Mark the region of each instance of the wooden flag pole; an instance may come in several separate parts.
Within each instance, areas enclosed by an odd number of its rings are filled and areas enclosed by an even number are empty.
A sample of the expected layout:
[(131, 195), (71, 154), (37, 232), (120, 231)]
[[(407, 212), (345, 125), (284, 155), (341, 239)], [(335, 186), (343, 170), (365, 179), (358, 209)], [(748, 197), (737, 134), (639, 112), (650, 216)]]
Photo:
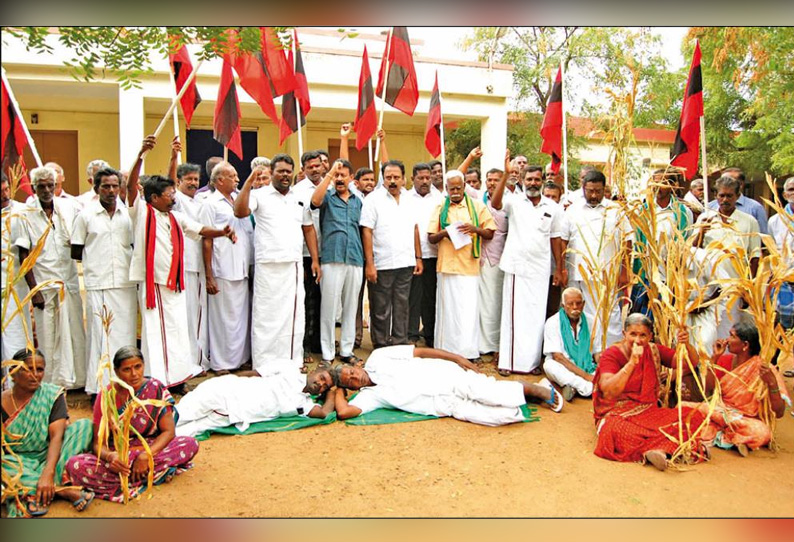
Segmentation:
[(225, 144), (223, 150), (223, 158), (224, 162), (228, 162), (228, 148)]
[[(439, 104), (440, 122), (439, 126), (440, 132), (441, 154), (442, 172), (442, 179), (445, 178), (447, 169), (446, 169), (445, 146), (444, 121), (443, 120), (444, 116), (442, 103), (443, 103), (441, 90), (440, 89), (440, 83), (438, 86), (439, 100)], [(436, 73), (436, 81), (438, 81), (437, 72)]]
[(7, 79), (5, 69), (3, 68), (1, 73), (3, 82), (7, 90), (9, 99), (20, 122), (35, 160), (38, 168), (42, 166), (42, 162), (34, 141), (28, 129), (25, 121), (15, 97), (12, 89)]
[(708, 168), (707, 165), (706, 142), (705, 129), (705, 116), (701, 116), (699, 119), (700, 125), (700, 129), (702, 160), (703, 179), (704, 189), (704, 208), (707, 208), (709, 200)]
[(373, 155), (372, 142), (371, 138), (367, 141), (368, 150), (369, 168), (374, 171), (373, 166)]
[(562, 117), (563, 160), (564, 189), (564, 193), (568, 193), (568, 182), (567, 159), (567, 129), (564, 92), (565, 86), (565, 74), (562, 60), (560, 64), (561, 74), (561, 95)]
[[(298, 137), (299, 156), (303, 157), (303, 145), (301, 120), (302, 114), (297, 95), (295, 92), (295, 105), (297, 116), (297, 122), (296, 120)], [(295, 29), (293, 29), (292, 49), (293, 57), (293, 71), (296, 75), (297, 57), (296, 47), (297, 37), (297, 33)]]
[[(388, 85), (388, 81), (390, 65), (389, 60), (391, 41), (392, 41), (393, 27), (392, 27), (389, 32), (387, 39), (386, 58), (385, 60), (386, 64), (386, 68), (384, 76), (384, 83), (381, 95), (381, 109), (379, 117), (378, 130), (382, 130), (386, 103), (385, 98), (386, 90)], [(377, 164), (380, 156), (380, 138), (378, 138), (376, 142), (374, 162)], [(380, 175), (378, 173), (377, 178), (379, 179)]]
[(179, 92), (174, 98), (169, 108), (159, 124), (153, 135), (156, 137), (162, 132), (169, 117), (171, 116), (174, 109), (197, 75), (199, 67), (203, 64), (203, 60), (200, 60), (197, 65), (183, 85)]
[[(180, 138), (180, 132), (178, 111), (178, 107), (173, 108), (173, 114), (174, 134), (176, 138)], [(177, 93), (175, 80), (173, 72), (169, 61), (169, 72), (173, 90), (175, 96)], [(178, 164), (182, 164), (182, 154), (180, 150), (178, 153)]]

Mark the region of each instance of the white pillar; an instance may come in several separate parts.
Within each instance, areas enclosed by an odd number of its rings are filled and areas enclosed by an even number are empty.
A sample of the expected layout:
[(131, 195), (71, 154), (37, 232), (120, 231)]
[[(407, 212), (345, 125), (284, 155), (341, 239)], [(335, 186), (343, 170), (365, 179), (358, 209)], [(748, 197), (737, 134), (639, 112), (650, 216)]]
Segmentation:
[[(119, 145), (120, 169), (125, 170), (131, 168), (135, 161), (144, 137), (144, 99), (143, 90), (134, 88), (125, 91), (119, 87)], [(145, 172), (146, 168), (144, 163), (141, 173)]]
[(481, 167), (483, 180), (486, 171), (492, 168), (504, 169), (504, 157), (507, 146), (507, 108), (505, 102), (505, 107), (495, 107), (491, 109), (489, 116), (484, 118), (481, 124), (481, 148), (483, 155)]

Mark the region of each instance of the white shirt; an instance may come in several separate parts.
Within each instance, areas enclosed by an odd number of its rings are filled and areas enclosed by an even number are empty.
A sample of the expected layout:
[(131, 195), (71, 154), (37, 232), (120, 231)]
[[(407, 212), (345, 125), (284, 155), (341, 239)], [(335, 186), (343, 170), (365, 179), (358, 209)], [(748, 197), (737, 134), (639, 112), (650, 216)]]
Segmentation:
[[(154, 280), (156, 284), (166, 285), (170, 271), (173, 251), (173, 245), (171, 239), (171, 224), (169, 214), (173, 214), (178, 226), (183, 230), (184, 238), (199, 239), (203, 225), (178, 212), (167, 213), (153, 209), (156, 223), (154, 269)], [(130, 280), (136, 282), (143, 282), (146, 278), (146, 240), (147, 204), (140, 194), (136, 199), (133, 207), (129, 208), (129, 214), (133, 222), (134, 244), (132, 263), (130, 270)]]
[(407, 197), (410, 203), (415, 220), (419, 226), (419, 236), (422, 255), (422, 258), (437, 258), (438, 254), (438, 245), (431, 244), (428, 239), (427, 225), (436, 207), (442, 204), (444, 199), (440, 192), (432, 189), (432, 184), (431, 189), (426, 196), (422, 196), (412, 189), (406, 193), (403, 197)]
[(252, 212), (256, 222), (254, 235), (255, 257), (256, 263), (274, 263), (297, 262), (302, 261), (304, 238), (302, 227), (313, 224), (309, 209), (301, 204), (298, 198), (291, 188), (284, 196), (271, 185), (250, 192), (249, 207)]
[(620, 207), (610, 200), (604, 199), (594, 207), (590, 206), (584, 198), (571, 204), (565, 211), (568, 225), (569, 252), (568, 261), (570, 280), (584, 280), (579, 265), (585, 265), (585, 258), (595, 258), (595, 263), (608, 264), (618, 252), (621, 244), (632, 240), (632, 232), (630, 224), (626, 217), (622, 216)]
[[(565, 349), (560, 328), (560, 315), (558, 311), (545, 321), (544, 330), (543, 353), (547, 359), (553, 359), (552, 353), (558, 353), (563, 354), (570, 362), (570, 357)], [(575, 339), (581, 331), (581, 319), (577, 325)]]
[(225, 237), (213, 238), (213, 247), (212, 264), (213, 276), (224, 280), (235, 281), (247, 279), (250, 265), (250, 245), (251, 241), (246, 223), (250, 226), (250, 217), (239, 219), (234, 216), (233, 204), (228, 201), (218, 189), (206, 198), (201, 210), (200, 221), (215, 229), (222, 229), (228, 224), (235, 231), (237, 239), (236, 243)]
[(386, 188), (372, 193), (365, 199), (361, 214), (360, 225), (372, 229), (374, 263), (377, 270), (388, 270), (416, 266), (416, 256), (414, 242), (414, 231), (417, 224), (408, 193), (404, 188), (401, 192), (399, 203)]
[[(769, 218), (768, 227), (769, 233), (773, 238), (783, 257), (788, 259), (789, 265), (794, 267), (794, 235), (788, 228), (786, 224), (781, 217), (779, 213)], [(794, 220), (794, 216), (789, 216), (789, 223)], [(787, 245), (787, 249), (783, 248)]]
[(695, 209), (701, 213), (703, 209), (703, 203), (699, 200), (697, 198), (690, 190), (685, 195), (683, 199), (688, 203)]
[[(75, 210), (73, 206), (58, 198), (53, 199), (52, 229), (48, 234), (42, 250), (37, 259), (33, 269), (34, 276), (38, 285), (49, 280), (63, 281), (68, 290), (73, 293), (79, 291), (79, 283), (75, 261), (71, 259), (71, 249), (70, 242)], [(24, 219), (19, 219), (18, 238), (13, 242), (17, 246), (31, 251), (49, 228), (50, 222), (41, 206), (40, 202), (37, 198), (33, 204), (26, 206), (23, 213)], [(49, 284), (42, 289), (58, 289), (60, 284)]]
[[(710, 227), (704, 235), (702, 246), (711, 252), (720, 252), (733, 251), (732, 247), (737, 246), (744, 247), (748, 260), (761, 257), (761, 245), (758, 222), (753, 216), (736, 209), (727, 220), (727, 223), (723, 221), (718, 212), (707, 208), (698, 219), (698, 224), (710, 219), (714, 219)], [(730, 259), (725, 258), (719, 265), (722, 271), (731, 278), (738, 278), (738, 274), (731, 263)], [(709, 249), (709, 244), (719, 242), (724, 246), (720, 249), (716, 248)]]
[[(7, 258), (12, 258), (12, 267), (16, 275), (19, 267), (19, 258), (18, 247), (12, 243), (19, 237), (20, 218), (23, 214), (26, 206), (12, 199), (7, 207), (2, 209), (1, 216), (0, 232), (2, 240), (2, 261), (0, 264), (0, 271), (2, 287), (5, 290), (7, 282), (7, 267), (8, 263)], [(9, 219), (9, 228), (6, 228), (7, 219)], [(20, 281), (24, 285), (24, 278)]]
[(563, 193), (560, 199), (560, 205), (566, 206), (579, 201), (583, 201), (585, 197), (584, 195), (583, 188), (580, 188), (573, 191), (570, 191)]
[(133, 236), (132, 223), (127, 207), (117, 207), (112, 218), (99, 202), (94, 202), (85, 208), (75, 219), (71, 240), (72, 244), (84, 246), (82, 260), (85, 290), (98, 290), (133, 287), (134, 283), (129, 280), (129, 272), (131, 265)]
[(508, 218), (508, 234), (506, 238), (505, 247), (501, 257), (499, 266), (504, 272), (526, 277), (534, 277), (542, 281), (545, 288), (552, 258), (550, 239), (559, 238), (568, 239), (566, 218), (561, 207), (550, 199), (542, 196), (536, 207), (528, 197), (512, 197), (502, 202)]
[[(186, 238), (185, 242), (184, 257), (185, 271), (196, 273), (204, 271), (202, 247), (202, 239), (195, 240)], [(202, 207), (202, 202), (188, 196), (178, 190), (175, 193), (175, 204), (173, 210), (182, 213), (191, 219), (197, 222), (201, 222), (200, 215)]]
[[(302, 201), (304, 207), (310, 211), (311, 219), (314, 226), (318, 250), (318, 255), (320, 251), (321, 236), (320, 233), (320, 208), (311, 210), (311, 200), (316, 187), (307, 177), (293, 187), (293, 190), (299, 201)], [(303, 253), (303, 257), (306, 258), (310, 257), (309, 251), (304, 238)], [(332, 184), (329, 184), (329, 191), (333, 188)]]

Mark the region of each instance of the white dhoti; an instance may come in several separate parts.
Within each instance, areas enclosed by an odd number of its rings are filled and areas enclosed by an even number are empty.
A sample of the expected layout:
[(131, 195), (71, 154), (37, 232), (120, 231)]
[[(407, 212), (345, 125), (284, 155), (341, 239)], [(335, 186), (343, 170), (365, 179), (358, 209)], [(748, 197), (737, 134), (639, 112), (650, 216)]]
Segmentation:
[[(717, 307), (712, 306), (707, 308), (698, 314), (689, 314), (687, 317), (687, 323), (689, 330), (689, 342), (700, 352), (705, 352), (708, 357), (712, 355), (714, 342), (719, 338), (717, 328)], [(727, 339), (727, 334), (722, 337)]]
[(247, 279), (232, 281), (216, 278), (216, 283), (219, 290), (217, 294), (208, 296), (208, 320), (210, 352), (210, 367), (216, 371), (237, 369), (250, 358), (250, 337), (249, 330), (250, 296)]
[(479, 349), (481, 353), (498, 352), (500, 335), (504, 272), (500, 269), (498, 264), (492, 265), (485, 259), (483, 259), (478, 283), (478, 291), (480, 334)]
[(543, 337), (548, 289), (548, 277), (531, 278), (505, 273), (504, 282), (501, 321), (499, 369), (519, 373), (528, 373), (539, 367), (541, 361)]
[(322, 355), (323, 359), (329, 361), (335, 359), (335, 323), (338, 319), (337, 315), (341, 313), (340, 356), (347, 357), (352, 355), (355, 339), (356, 315), (363, 276), (361, 267), (339, 263), (322, 264), (320, 326)]
[(560, 363), (550, 357), (546, 357), (543, 367), (545, 373), (551, 381), (562, 387), (567, 386), (571, 386), (580, 396), (587, 397), (591, 397), (593, 390), (593, 383), (575, 374)]
[(59, 299), (60, 291), (56, 289), (41, 290), (45, 303), (44, 310), (35, 309), (34, 314), (38, 344), (46, 360), (44, 381), (69, 389), (76, 389), (85, 385), (86, 377), (85, 330), (83, 326), (83, 314), (82, 301), (78, 292), (72, 293), (65, 289), (63, 301)]
[(145, 374), (163, 382), (168, 387), (176, 386), (201, 373), (202, 369), (195, 359), (191, 359), (190, 340), (186, 324), (187, 311), (184, 292), (177, 293), (160, 284), (154, 284), (156, 305), (153, 309), (146, 309), (146, 283), (142, 282), (139, 289), (139, 299), (142, 323), (141, 334), (141, 349), (145, 359)]
[[(6, 326), (2, 333), (2, 360), (10, 360), (17, 351), (27, 347), (28, 343), (28, 337), (30, 337), (30, 343), (33, 344), (33, 330), (31, 320), (29, 305), (23, 306), (18, 314), (11, 318), (12, 314), (17, 310), (18, 306), (12, 297), (9, 297), (9, 302), (2, 307), (2, 321)], [(23, 280), (17, 282), (16, 292), (21, 302), (29, 291)], [(7, 284), (2, 284), (4, 289)]]
[[(102, 355), (107, 352), (112, 368), (112, 359), (118, 349), (125, 346), (136, 346), (137, 309), (136, 286), (126, 288), (116, 288), (101, 290), (86, 290), (86, 299), (87, 346), (85, 391), (89, 394), (96, 394), (101, 389), (109, 385), (109, 372), (105, 371), (100, 385), (98, 372)], [(104, 330), (101, 316), (104, 305), (113, 315), (107, 338)]]
[[(454, 396), (440, 396), (435, 403), (443, 410), (448, 410), (448, 415), (460, 420), (487, 426), (496, 426), (519, 422), (525, 419), (520, 409), (526, 402), (522, 383), (514, 381), (500, 381), (492, 377), (466, 370), (464, 375), (456, 379)], [(446, 406), (442, 406), (447, 398), (450, 403)]]
[(184, 271), (187, 314), (187, 323), (190, 339), (191, 359), (196, 360), (204, 370), (209, 369), (209, 357), (207, 323), (207, 298), (204, 273)]
[(302, 365), (302, 355), (305, 319), (303, 276), (303, 262), (287, 262), (285, 263), (257, 263), (254, 278), (254, 291), (252, 317), (252, 353), (253, 369), (258, 370), (263, 369), (269, 361), (277, 359), (292, 359), (297, 366)]
[(478, 358), (479, 351), (478, 276), (472, 276), (442, 273), (437, 273), (436, 318), (434, 338), (434, 344), (435, 348), (446, 350), (470, 359)]
[[(584, 281), (578, 281), (574, 280), (569, 282), (568, 286), (578, 288), (583, 294), (585, 302), (584, 312), (587, 318), (588, 322), (593, 322), (590, 328), (592, 344), (592, 353), (596, 354), (601, 352), (605, 349), (602, 345), (602, 340), (604, 327), (601, 316), (602, 310), (599, 310), (597, 315), (598, 304), (592, 297)], [(613, 295), (611, 301), (611, 308), (607, 330), (607, 335), (606, 348), (622, 340), (622, 321), (620, 308), (617, 295)]]

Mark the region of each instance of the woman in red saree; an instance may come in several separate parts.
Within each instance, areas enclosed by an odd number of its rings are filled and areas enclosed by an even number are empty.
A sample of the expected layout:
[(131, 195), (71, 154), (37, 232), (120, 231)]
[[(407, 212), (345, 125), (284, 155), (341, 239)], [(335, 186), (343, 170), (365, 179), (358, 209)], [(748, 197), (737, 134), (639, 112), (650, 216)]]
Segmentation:
[[(658, 407), (659, 381), (659, 366), (675, 367), (675, 351), (670, 348), (652, 343), (652, 322), (642, 314), (634, 313), (627, 318), (624, 325), (624, 339), (603, 352), (598, 364), (594, 380), (593, 406), (598, 436), (595, 454), (600, 457), (615, 461), (651, 463), (659, 470), (666, 470), (668, 456), (674, 453), (678, 447), (679, 423), (678, 409)], [(701, 413), (691, 408), (683, 408), (683, 437), (688, 440), (692, 431), (702, 424), (704, 417)], [(686, 344), (690, 359), (697, 360), (697, 354), (688, 341), (688, 333), (683, 329), (677, 336), (679, 343)], [(696, 461), (702, 460), (707, 452), (698, 439), (694, 448)]]
[[(708, 393), (714, 389), (714, 375), (720, 382), (722, 404), (717, 406), (710, 420), (710, 426), (704, 433), (704, 439), (721, 448), (728, 449), (735, 446), (742, 456), (769, 443), (772, 435), (771, 427), (762, 418), (762, 399), (768, 396), (772, 413), (779, 419), (785, 412), (786, 404), (791, 405), (791, 401), (779, 371), (762, 361), (759, 355), (761, 348), (758, 331), (754, 323), (740, 322), (733, 326), (727, 339), (717, 341), (714, 346), (712, 358), (715, 373), (708, 376), (706, 384)], [(698, 406), (702, 413), (707, 411), (707, 405), (703, 404)]]

